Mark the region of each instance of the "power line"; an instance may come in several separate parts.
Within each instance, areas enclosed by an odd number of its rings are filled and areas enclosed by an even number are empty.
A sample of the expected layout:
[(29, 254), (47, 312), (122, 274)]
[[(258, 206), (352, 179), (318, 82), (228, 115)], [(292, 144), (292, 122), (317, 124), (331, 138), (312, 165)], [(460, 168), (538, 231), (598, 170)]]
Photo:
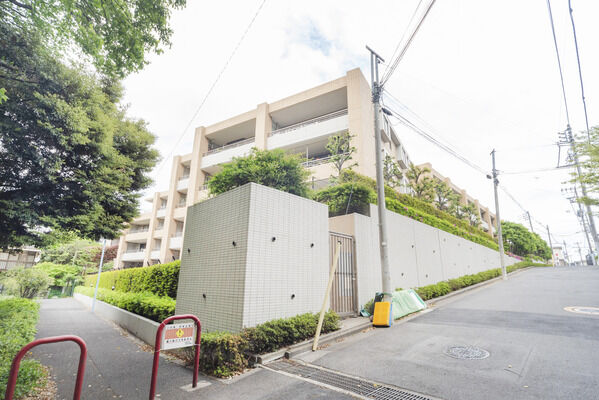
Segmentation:
[[(380, 83), (380, 86), (384, 86), (397, 67), (399, 63), (407, 51), (413, 40), (430, 11), (436, 0), (431, 0), (428, 6), (425, 10), (420, 20), (408, 38), (402, 49), (398, 52), (396, 59), (391, 62), (391, 66), (386, 70)], [(398, 49), (402, 42), (401, 40), (398, 44)]]
[(547, 0), (547, 4), (551, 26), (554, 44), (558, 65), (560, 76), (563, 98), (565, 106), (566, 117), (568, 126), (570, 126), (570, 121), (567, 100), (565, 89), (564, 81), (561, 63), (557, 41), (552, 13), (550, 2), (550, 0)]
[(511, 175), (524, 174), (541, 172), (554, 171), (563, 170), (565, 169), (574, 167), (574, 165), (565, 165), (567, 166), (554, 167), (550, 167), (544, 168), (534, 169), (519, 171), (501, 171), (501, 174), (506, 175)]
[(189, 128), (192, 124), (204, 105), (230, 63), (253, 24), (267, 0), (263, 0), (253, 16), (251, 20), (239, 40), (212, 84), (206, 93), (198, 107), (196, 109), (192, 117), (178, 137), (172, 148), (167, 155), (157, 167), (155, 174), (158, 174), (162, 169), (166, 163), (166, 162), (173, 154)]
[[(400, 48), (400, 46), (404, 39), (421, 5), (423, 0), (420, 0), (413, 13), (407, 26), (392, 55), (389, 60), (394, 60), (394, 58), (396, 54)], [(383, 62), (380, 63), (386, 66), (384, 73), (382, 74), (385, 75), (389, 69), (391, 65), (392, 64), (387, 64)]]
[(583, 104), (587, 134), (588, 144), (590, 144), (590, 135), (587, 109), (583, 81), (580, 59), (579, 55), (579, 51), (575, 26), (573, 15), (573, 10), (571, 6), (571, 0), (568, 0), (569, 13), (572, 27), (576, 53), (577, 62), (579, 74), (579, 79), (580, 83), (582, 100)]

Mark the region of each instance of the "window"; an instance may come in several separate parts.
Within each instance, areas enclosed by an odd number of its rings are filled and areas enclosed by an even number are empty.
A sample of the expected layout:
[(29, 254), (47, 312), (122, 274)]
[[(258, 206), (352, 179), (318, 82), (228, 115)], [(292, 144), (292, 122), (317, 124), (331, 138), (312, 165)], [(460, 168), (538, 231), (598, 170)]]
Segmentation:
[(139, 244), (139, 251), (144, 251), (146, 248), (146, 243), (143, 243)]
[(165, 209), (167, 205), (167, 199), (161, 199), (160, 208), (161, 209)]
[(178, 206), (181, 207), (186, 205), (186, 198), (187, 198), (186, 194), (180, 194), (179, 199)]

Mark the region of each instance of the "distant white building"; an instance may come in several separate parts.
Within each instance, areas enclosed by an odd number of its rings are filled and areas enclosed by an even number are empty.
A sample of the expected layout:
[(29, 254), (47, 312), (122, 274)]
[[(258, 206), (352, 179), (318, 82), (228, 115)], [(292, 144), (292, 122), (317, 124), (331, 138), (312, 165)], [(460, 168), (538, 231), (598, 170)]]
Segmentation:
[(568, 262), (565, 256), (564, 249), (561, 245), (554, 245), (552, 248), (552, 256), (554, 264), (555, 265), (568, 265)]

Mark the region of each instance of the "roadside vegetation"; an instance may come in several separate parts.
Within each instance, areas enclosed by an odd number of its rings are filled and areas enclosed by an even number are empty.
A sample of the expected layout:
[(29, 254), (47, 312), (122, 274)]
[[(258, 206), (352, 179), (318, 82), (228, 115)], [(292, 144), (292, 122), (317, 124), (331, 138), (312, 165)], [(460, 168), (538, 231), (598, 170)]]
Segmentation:
[[(8, 376), (13, 358), (23, 346), (34, 340), (39, 309), (39, 305), (34, 301), (20, 298), (0, 297), (0, 400), (4, 400), (5, 390), (8, 380)], [(21, 363), (19, 375), (15, 392), (15, 399), (22, 399), (39, 387), (44, 386), (46, 376), (39, 362), (25, 357)]]
[[(318, 320), (318, 314), (305, 313), (294, 317), (270, 321), (252, 328), (248, 328), (239, 333), (217, 332), (202, 333), (200, 368), (203, 372), (220, 377), (227, 377), (243, 371), (248, 365), (251, 354), (261, 354), (273, 351), (310, 338), (314, 336)], [(97, 299), (157, 322), (161, 322), (175, 313), (176, 299), (180, 261), (152, 266), (110, 271), (101, 275)], [(88, 275), (85, 280), (85, 286), (76, 287), (74, 292), (93, 297), (97, 275)], [(325, 316), (322, 333), (330, 332), (339, 329), (339, 317), (330, 310)]]

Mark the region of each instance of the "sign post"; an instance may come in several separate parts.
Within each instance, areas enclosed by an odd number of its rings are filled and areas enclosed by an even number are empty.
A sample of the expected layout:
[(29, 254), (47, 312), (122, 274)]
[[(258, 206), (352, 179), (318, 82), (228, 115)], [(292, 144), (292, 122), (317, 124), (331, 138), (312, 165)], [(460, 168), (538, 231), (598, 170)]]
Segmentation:
[[(200, 353), (201, 331), (201, 321), (194, 315), (187, 314), (183, 315), (177, 315), (166, 318), (158, 327), (156, 335), (149, 399), (154, 400), (156, 389), (156, 382), (159, 363), (159, 356), (161, 348), (165, 350), (192, 346), (196, 346), (195, 350), (194, 365), (192, 386), (194, 389), (197, 385)], [(177, 320), (190, 320), (194, 320), (191, 322), (167, 325), (169, 322)]]

